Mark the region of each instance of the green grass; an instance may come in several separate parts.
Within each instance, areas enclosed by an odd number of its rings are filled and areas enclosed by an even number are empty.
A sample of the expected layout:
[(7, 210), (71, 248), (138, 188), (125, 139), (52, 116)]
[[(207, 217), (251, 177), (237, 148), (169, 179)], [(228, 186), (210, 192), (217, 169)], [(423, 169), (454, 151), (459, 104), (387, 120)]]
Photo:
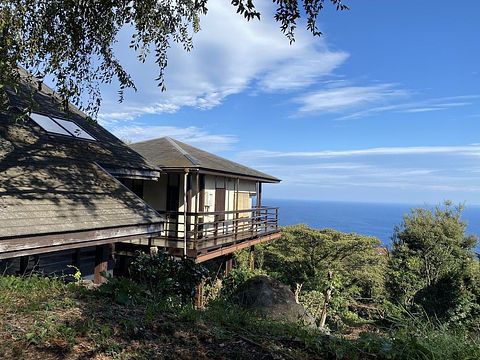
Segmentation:
[(170, 306), (168, 302), (154, 303), (145, 301), (127, 305), (116, 304), (105, 292), (84, 289), (74, 284), (67, 285), (60, 280), (33, 276), (24, 278), (14, 277), (0, 277), (0, 359), (52, 359), (77, 358), (128, 359), (180, 358), (211, 359), (231, 358), (244, 359), (268, 358), (303, 359), (480, 359), (480, 339), (464, 331), (450, 329), (427, 322), (412, 321), (392, 329), (384, 329), (380, 332), (367, 332), (353, 338), (325, 334), (298, 324), (284, 323), (270, 320), (224, 301), (213, 302), (207, 309), (200, 311), (188, 306)]

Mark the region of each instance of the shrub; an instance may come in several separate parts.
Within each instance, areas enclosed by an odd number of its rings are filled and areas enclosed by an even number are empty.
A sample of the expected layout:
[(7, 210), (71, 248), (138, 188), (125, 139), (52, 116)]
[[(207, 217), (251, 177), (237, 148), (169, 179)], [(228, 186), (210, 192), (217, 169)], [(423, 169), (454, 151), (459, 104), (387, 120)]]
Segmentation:
[(129, 267), (130, 278), (112, 278), (100, 288), (101, 292), (111, 297), (117, 302), (121, 304), (134, 304), (146, 301), (165, 302), (171, 305), (176, 304), (187, 304), (192, 302), (194, 298), (196, 290), (196, 286), (207, 276), (207, 270), (202, 266), (194, 262), (194, 260), (187, 258), (177, 259), (163, 252), (152, 254), (139, 253), (137, 257), (132, 261)]
[(393, 239), (393, 248), (388, 266), (388, 289), (390, 293), (391, 300), (400, 304), (413, 312), (419, 310), (431, 317), (436, 317), (447, 323), (461, 323), (467, 325), (480, 316), (480, 305), (479, 264), (475, 257), (474, 250), (477, 240), (476, 236), (469, 236), (465, 235), (466, 223), (461, 220), (462, 206), (454, 207), (447, 201), (443, 207), (437, 207), (433, 210), (425, 209), (414, 209), (410, 214), (405, 216), (402, 225), (396, 228)]

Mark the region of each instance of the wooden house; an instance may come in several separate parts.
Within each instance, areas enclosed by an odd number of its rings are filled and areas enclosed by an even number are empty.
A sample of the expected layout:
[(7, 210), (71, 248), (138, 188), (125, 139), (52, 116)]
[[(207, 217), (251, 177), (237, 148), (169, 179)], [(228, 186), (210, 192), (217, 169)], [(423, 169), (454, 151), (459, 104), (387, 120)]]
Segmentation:
[(143, 157), (71, 105), (66, 111), (50, 89), (26, 78), (19, 90), (9, 92), (8, 103), (0, 108), (0, 258), (4, 268), (16, 268), (20, 273), (33, 266), (55, 263), (82, 265), (82, 272), (89, 275), (95, 266), (96, 281), (101, 281), (100, 273), (107, 269), (107, 263), (115, 243), (132, 239), (149, 239), (160, 234), (166, 219), (118, 181), (138, 179), (159, 180), (160, 170), (146, 161)]
[(16, 271), (22, 273), (33, 268), (40, 268), (47, 272), (75, 264), (84, 275), (93, 274), (96, 282), (105, 281), (101, 273), (112, 268), (116, 259), (132, 254), (132, 249), (148, 250), (152, 247), (160, 247), (174, 255), (194, 257), (199, 262), (230, 254), (235, 251), (279, 236), (278, 225), (278, 209), (262, 207), (261, 196), (262, 183), (276, 183), (278, 179), (169, 138), (164, 138), (136, 144), (129, 147), (72, 105), (65, 109), (52, 90), (27, 75), (20, 89), (8, 93), (8, 103), (0, 109), (0, 272)]
[(186, 144), (168, 137), (133, 144), (131, 147), (153, 164), (159, 167), (162, 171), (159, 181), (141, 180), (132, 181), (128, 180), (124, 182), (160, 214), (165, 217), (165, 226), (160, 236), (153, 239), (153, 245), (166, 249), (176, 255), (184, 255), (195, 258), (198, 263), (279, 237), (278, 220), (278, 208), (262, 206), (262, 183), (277, 183), (281, 180), (274, 177)]

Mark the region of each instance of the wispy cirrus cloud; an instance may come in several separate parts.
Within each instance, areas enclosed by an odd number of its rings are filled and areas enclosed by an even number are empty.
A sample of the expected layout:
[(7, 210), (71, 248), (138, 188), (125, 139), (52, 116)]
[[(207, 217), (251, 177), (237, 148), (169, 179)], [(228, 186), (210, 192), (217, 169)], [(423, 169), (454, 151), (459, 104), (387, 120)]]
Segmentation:
[(428, 201), (437, 202), (444, 199), (480, 201), (479, 171), (480, 144), (458, 146), (432, 146), (384, 147), (344, 150), (294, 151), (272, 151), (258, 150), (239, 153), (235, 160), (242, 162), (276, 176), (282, 179), (282, 188), (270, 188), (270, 197), (283, 197), (291, 193), (298, 197), (350, 201), (386, 201), (385, 197), (411, 203)]
[[(475, 104), (480, 98), (480, 94), (470, 94), (468, 95), (464, 95), (445, 97), (429, 98), (418, 101), (408, 101), (398, 102), (398, 101), (384, 105), (368, 107), (354, 111), (340, 117), (340, 119), (356, 119), (388, 112), (409, 113), (419, 113), (437, 111), (442, 111), (469, 106)], [(411, 96), (415, 95), (418, 96), (418, 94), (411, 94)]]
[(442, 111), (469, 106), (474, 104), (480, 99), (480, 95), (476, 94), (433, 98), (411, 101), (412, 96), (418, 97), (423, 96), (417, 92), (402, 88), (395, 84), (354, 85), (346, 79), (323, 84), (319, 89), (305, 93), (296, 97), (293, 101), (298, 105), (297, 114), (301, 115), (333, 113), (340, 114), (338, 119), (357, 119), (389, 112), (406, 113), (420, 113), (438, 111)]
[(405, 155), (452, 154), (480, 157), (480, 146), (474, 144), (462, 146), (433, 146), (399, 147), (381, 147), (364, 149), (342, 150), (303, 151), (293, 152), (267, 151), (261, 150), (243, 152), (238, 155), (245, 159), (252, 158), (261, 158), (265, 159), (272, 158), (295, 158), (299, 159), (304, 158), (336, 158), (360, 156)]
[(409, 95), (408, 91), (396, 88), (393, 84), (379, 84), (381, 85), (361, 86), (351, 86), (335, 87), (313, 91), (297, 97), (294, 101), (299, 105), (298, 113), (306, 113), (333, 112), (344, 112), (349, 110), (356, 109), (369, 105), (373, 105), (381, 103), (385, 103)]

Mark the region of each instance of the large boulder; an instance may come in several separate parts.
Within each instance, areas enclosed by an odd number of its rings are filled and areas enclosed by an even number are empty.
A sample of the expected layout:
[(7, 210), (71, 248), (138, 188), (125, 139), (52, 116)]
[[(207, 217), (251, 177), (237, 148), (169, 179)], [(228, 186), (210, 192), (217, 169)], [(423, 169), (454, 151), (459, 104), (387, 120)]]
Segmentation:
[(292, 322), (296, 322), (300, 321), (311, 326), (315, 326), (315, 321), (313, 317), (307, 313), (304, 307), (300, 304), (296, 303), (294, 294), (288, 286), (268, 276), (263, 275), (259, 275), (248, 280), (241, 286), (237, 290), (233, 295), (233, 300), (238, 304), (244, 308), (254, 310), (262, 313), (269, 317), (279, 320)]

